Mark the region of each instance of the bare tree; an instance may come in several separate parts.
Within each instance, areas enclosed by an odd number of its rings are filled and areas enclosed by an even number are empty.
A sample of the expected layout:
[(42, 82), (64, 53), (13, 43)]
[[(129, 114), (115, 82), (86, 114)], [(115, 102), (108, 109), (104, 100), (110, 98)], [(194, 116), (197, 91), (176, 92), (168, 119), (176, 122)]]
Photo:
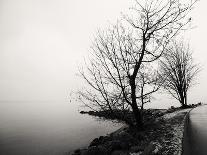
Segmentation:
[[(135, 10), (134, 16), (125, 16), (125, 21), (128, 22), (119, 23), (111, 29), (98, 33), (92, 47), (92, 56), (87, 67), (88, 72), (81, 71), (81, 75), (87, 82), (98, 94), (92, 91), (80, 92), (80, 96), (88, 100), (93, 106), (97, 106), (102, 109), (107, 108), (113, 111), (113, 107), (118, 107), (124, 109), (129, 107), (132, 109), (137, 126), (142, 126), (143, 122), (141, 109), (137, 103), (138, 99), (141, 99), (143, 103), (151, 93), (155, 92), (158, 88), (154, 88), (148, 92), (139, 93), (145, 87), (147, 82), (144, 81), (145, 77), (140, 80), (141, 69), (146, 67), (149, 64), (159, 59), (163, 53), (170, 39), (174, 37), (179, 31), (187, 26), (191, 19), (186, 17), (195, 2), (190, 1), (190, 4), (181, 4), (179, 0), (165, 0), (167, 1), (159, 0), (147, 0), (142, 4), (137, 1), (135, 7), (131, 8), (133, 13)], [(141, 87), (138, 86), (142, 83)]]
[(182, 42), (177, 42), (173, 41), (171, 45), (166, 49), (166, 53), (163, 54), (163, 58), (160, 64), (161, 69), (160, 67), (161, 76), (165, 81), (163, 85), (164, 89), (166, 89), (173, 97), (179, 101), (182, 107), (187, 107), (187, 93), (189, 89), (192, 85), (193, 81), (199, 70), (199, 66), (193, 62), (192, 53), (191, 53), (189, 45), (186, 45)]

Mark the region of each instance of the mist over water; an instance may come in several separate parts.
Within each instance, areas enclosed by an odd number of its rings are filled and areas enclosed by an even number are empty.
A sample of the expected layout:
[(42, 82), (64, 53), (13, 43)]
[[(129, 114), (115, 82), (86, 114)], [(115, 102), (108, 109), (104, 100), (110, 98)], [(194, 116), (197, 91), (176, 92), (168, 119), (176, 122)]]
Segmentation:
[(38, 154), (62, 154), (71, 151), (80, 147), (83, 147), (88, 145), (90, 141), (99, 136), (104, 135), (113, 131), (121, 127), (121, 124), (113, 123), (110, 121), (98, 120), (97, 118), (86, 115), (79, 114), (78, 110), (78, 106), (73, 103), (61, 102), (40, 102), (35, 101), (25, 102), (13, 102), (1, 102), (0, 107), (0, 153), (3, 154), (13, 155), (14, 154), (20, 155), (29, 154), (33, 155)]
[[(83, 82), (75, 75), (78, 71), (78, 66), (84, 62), (83, 56), (87, 57), (90, 50), (91, 41), (97, 28), (109, 25), (111, 21), (115, 21), (120, 16), (120, 12), (125, 12), (130, 7), (133, 1), (117, 0), (107, 0), (103, 1), (93, 0), (87, 1), (49, 0), (1, 0), (0, 3), (0, 154), (16, 155), (33, 154), (61, 154), (80, 147), (88, 145), (93, 138), (106, 134), (115, 130), (121, 126), (120, 124), (115, 124), (110, 121), (101, 121), (91, 116), (79, 114), (79, 109), (83, 110), (78, 103), (70, 102), (70, 92), (82, 87)], [(204, 102), (207, 100), (206, 93), (206, 50), (205, 43), (207, 31), (207, 22), (204, 20), (206, 15), (206, 2), (202, 0), (193, 13), (195, 24), (200, 29), (192, 29), (189, 33), (191, 45), (194, 49), (194, 54), (197, 62), (201, 62), (203, 69), (198, 78), (198, 86), (189, 91), (189, 104), (200, 102)], [(155, 96), (155, 100), (145, 106), (145, 108), (167, 108), (172, 105), (179, 106), (179, 103), (161, 92)]]

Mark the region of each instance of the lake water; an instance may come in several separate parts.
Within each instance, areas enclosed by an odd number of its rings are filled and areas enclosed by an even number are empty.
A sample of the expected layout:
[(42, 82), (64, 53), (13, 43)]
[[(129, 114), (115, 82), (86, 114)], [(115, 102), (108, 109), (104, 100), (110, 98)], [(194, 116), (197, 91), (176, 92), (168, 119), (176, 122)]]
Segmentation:
[(5, 155), (55, 155), (64, 154), (77, 148), (87, 146), (91, 140), (99, 136), (104, 135), (113, 131), (121, 127), (121, 124), (115, 123), (110, 122), (112, 121), (105, 121), (86, 115), (82, 115), (77, 111), (81, 108), (77, 105), (72, 103), (64, 102), (34, 102), (19, 101), (17, 102), (0, 102), (0, 154)]

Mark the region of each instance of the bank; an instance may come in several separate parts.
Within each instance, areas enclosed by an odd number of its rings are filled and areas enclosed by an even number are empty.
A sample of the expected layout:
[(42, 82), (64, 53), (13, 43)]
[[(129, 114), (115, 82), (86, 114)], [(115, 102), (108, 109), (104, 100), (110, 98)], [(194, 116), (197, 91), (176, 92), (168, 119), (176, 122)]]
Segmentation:
[[(137, 155), (181, 155), (182, 151), (182, 141), (183, 137), (184, 127), (185, 118), (187, 114), (192, 108), (198, 106), (196, 105), (190, 107), (185, 109), (179, 108), (175, 108), (173, 107), (167, 110), (165, 109), (159, 110), (161, 109), (150, 109), (146, 110), (145, 119), (145, 125), (143, 131), (137, 131), (136, 128), (127, 125), (123, 125), (120, 129), (114, 132), (107, 135), (96, 138), (90, 143), (88, 147), (84, 148), (77, 149), (69, 154), (78, 155)], [(83, 114), (88, 114), (96, 117), (100, 117), (106, 119), (116, 119), (111, 117), (105, 112), (80, 112)], [(103, 116), (106, 114), (107, 117)]]

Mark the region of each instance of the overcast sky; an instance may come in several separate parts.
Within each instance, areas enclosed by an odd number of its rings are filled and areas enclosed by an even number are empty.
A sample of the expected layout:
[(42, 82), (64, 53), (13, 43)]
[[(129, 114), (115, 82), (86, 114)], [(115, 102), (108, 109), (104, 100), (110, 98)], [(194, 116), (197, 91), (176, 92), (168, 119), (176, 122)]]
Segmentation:
[[(98, 28), (106, 26), (111, 22), (115, 22), (120, 16), (121, 11), (126, 12), (134, 0), (48, 0), (0, 0), (0, 100), (62, 100), (66, 99), (70, 91), (78, 85), (78, 79), (75, 75), (78, 65), (88, 53), (93, 35)], [(189, 97), (190, 102), (207, 101), (206, 89), (207, 85), (206, 79), (207, 75), (207, 53), (206, 49), (207, 19), (206, 17), (207, 13), (207, 1), (201, 0), (196, 6), (192, 13), (194, 25), (198, 27), (189, 31), (186, 38), (190, 40), (191, 46), (194, 50), (195, 61), (200, 63), (203, 69), (198, 78), (198, 84), (192, 89)]]

